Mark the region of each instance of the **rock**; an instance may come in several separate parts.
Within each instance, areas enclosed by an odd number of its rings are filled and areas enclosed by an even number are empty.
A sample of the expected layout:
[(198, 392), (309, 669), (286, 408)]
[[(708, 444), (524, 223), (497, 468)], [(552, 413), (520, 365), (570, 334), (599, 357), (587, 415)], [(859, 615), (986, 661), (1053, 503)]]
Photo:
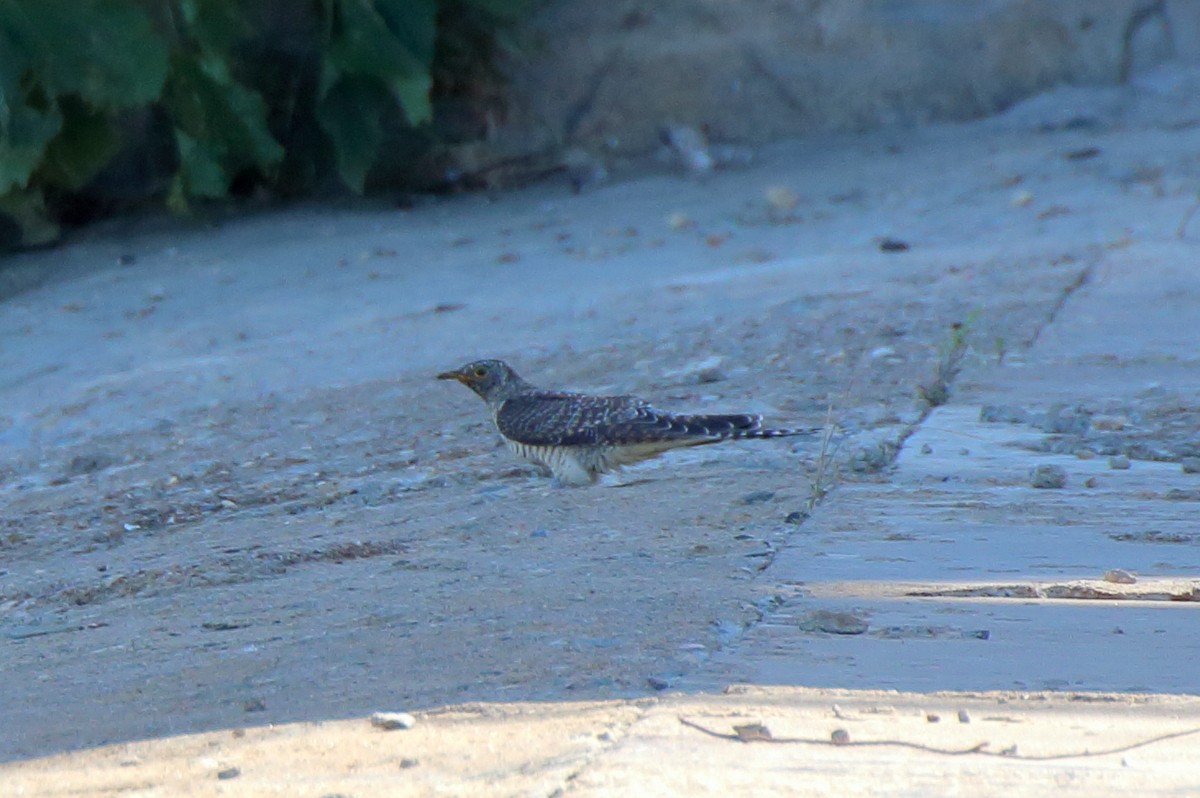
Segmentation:
[(546, 538), (550, 535), (547, 529), (541, 528), (537, 528), (530, 533), (530, 538)]
[(405, 712), (375, 712), (370, 717), (370, 722), (372, 726), (385, 730), (410, 729), (415, 726), (416, 720), (414, 716)]
[(773, 739), (772, 735), (768, 727), (760, 723), (751, 723), (734, 726), (733, 730), (739, 741), (745, 742), (762, 741), (767, 741)]
[(718, 382), (728, 378), (722, 367), (725, 358), (715, 355), (704, 359), (687, 364), (681, 368), (665, 372), (664, 376), (686, 382), (693, 382), (704, 384)]
[(1185, 457), (1180, 460), (1183, 473), (1200, 473), (1200, 457)]
[(565, 170), (573, 192), (577, 194), (592, 186), (605, 182), (608, 178), (608, 171), (602, 160), (581, 148), (573, 147), (564, 152), (562, 158), (562, 164)]
[(866, 620), (852, 613), (821, 610), (817, 610), (807, 613), (798, 625), (801, 630), (811, 632), (820, 632), (844, 635), (859, 635), (868, 631), (869, 625)]
[(774, 491), (764, 490), (757, 490), (744, 495), (739, 499), (739, 503), (747, 505), (762, 503), (769, 501), (776, 495)]
[(653, 689), (657, 691), (663, 691), (669, 689), (676, 681), (678, 677), (675, 675), (665, 675), (658, 674), (647, 677), (647, 684)]
[(1131, 468), (1131, 463), (1130, 458), (1124, 455), (1114, 455), (1108, 459), (1108, 468), (1115, 470), (1127, 470)]
[(660, 135), (663, 141), (686, 168), (696, 174), (704, 174), (710, 172), (715, 167), (715, 162), (709, 151), (707, 139), (701, 131), (687, 125), (667, 125), (660, 129)]
[(802, 511), (792, 511), (787, 514), (784, 519), (785, 524), (800, 525), (807, 519), (809, 513)]
[(979, 420), (984, 423), (1023, 423), (1027, 421), (1029, 416), (1028, 412), (1016, 406), (985, 405), (981, 408)]
[(879, 249), (883, 252), (904, 252), (910, 250), (910, 244), (902, 240), (886, 237), (879, 241)]
[(1049, 464), (1042, 464), (1032, 469), (1030, 473), (1030, 483), (1032, 487), (1040, 489), (1060, 489), (1066, 486), (1067, 480), (1066, 471), (1060, 466)]
[(969, 724), (971, 721), (969, 714), (965, 709), (959, 709), (957, 713), (957, 717), (959, 722), (963, 724)]
[(1132, 573), (1123, 569), (1110, 569), (1104, 572), (1103, 578), (1105, 582), (1120, 584), (1134, 584), (1138, 581), (1136, 576)]
[(850, 742), (850, 737), (848, 731), (844, 729), (835, 729), (830, 736), (831, 742), (838, 745), (844, 745)]
[(926, 721), (929, 723), (939, 723), (941, 719), (939, 715), (934, 713), (926, 713)]
[(217, 773), (217, 778), (220, 780), (228, 780), (236, 778), (240, 776), (240, 769), (236, 767), (231, 767), (222, 770)]

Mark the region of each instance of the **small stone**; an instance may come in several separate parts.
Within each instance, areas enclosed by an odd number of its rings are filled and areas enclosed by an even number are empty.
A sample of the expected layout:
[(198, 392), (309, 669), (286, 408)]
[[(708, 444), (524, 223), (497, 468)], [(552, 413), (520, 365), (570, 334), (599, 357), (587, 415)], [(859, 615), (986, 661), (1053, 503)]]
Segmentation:
[(1115, 470), (1127, 470), (1131, 468), (1131, 459), (1125, 455), (1116, 455), (1108, 458), (1108, 468)]
[(407, 769), (419, 766), (420, 763), (418, 759), (414, 758), (402, 758), (399, 764), (400, 768)]
[(799, 199), (795, 192), (784, 186), (770, 186), (765, 192), (766, 198), (768, 203), (774, 211), (782, 213), (787, 213), (795, 209), (799, 202)]
[(549, 531), (543, 528), (539, 528), (534, 530), (530, 534), (530, 538), (547, 538), (549, 535)]
[(1083, 484), (1085, 488), (1094, 488), (1098, 485), (1098, 481), (1095, 476), (1090, 476), (1085, 479)]
[(933, 453), (933, 449), (931, 445), (925, 442), (920, 448), (920, 453), (923, 455), (928, 455)]
[(375, 712), (370, 717), (370, 722), (372, 726), (385, 730), (410, 729), (414, 727), (416, 723), (415, 717), (409, 713), (401, 712)]
[(769, 501), (776, 495), (774, 491), (764, 490), (753, 491), (742, 496), (738, 501), (742, 504), (748, 505), (761, 503)]
[(929, 723), (939, 723), (941, 719), (940, 716), (934, 713), (926, 713), (926, 721)]
[(1138, 582), (1137, 578), (1132, 572), (1122, 569), (1109, 569), (1104, 572), (1103, 578), (1105, 582), (1120, 584), (1134, 584)]
[(1200, 473), (1200, 457), (1184, 457), (1180, 462), (1183, 473)]
[(808, 515), (806, 512), (800, 511), (792, 511), (787, 514), (784, 519), (785, 524), (800, 525), (807, 519)]
[(722, 367), (724, 360), (723, 356), (716, 355), (690, 363), (679, 369), (665, 372), (664, 376), (684, 382), (694, 382), (702, 384), (714, 383), (724, 380), (728, 377)]
[(981, 408), (979, 421), (986, 423), (1024, 423), (1030, 414), (1021, 408), (1013, 406), (1004, 406), (986, 405)]
[(879, 243), (879, 249), (883, 252), (904, 252), (910, 250), (910, 245), (905, 241), (889, 237), (885, 237)]
[(266, 711), (266, 706), (265, 701), (260, 698), (253, 698), (246, 700), (243, 704), (243, 711), (249, 713)]
[(957, 713), (957, 717), (959, 722), (963, 724), (969, 724), (971, 721), (969, 714), (965, 709), (959, 709)]
[(753, 723), (734, 726), (733, 730), (739, 740), (743, 742), (762, 741), (767, 741), (773, 739), (769, 728), (760, 723)]
[(680, 212), (673, 212), (667, 216), (667, 223), (670, 228), (678, 230), (685, 229), (692, 227), (695, 223), (687, 214)]
[(1076, 449), (1074, 453), (1075, 457), (1081, 460), (1089, 460), (1096, 457), (1096, 452), (1089, 448), (1082, 448)]
[(657, 691), (661, 691), (669, 689), (675, 683), (675, 677), (671, 676), (655, 675), (647, 676), (647, 682), (650, 687)]
[(797, 626), (804, 631), (846, 635), (859, 635), (868, 631), (869, 625), (866, 620), (852, 613), (821, 610), (817, 610), (807, 613)]
[(698, 129), (685, 125), (669, 125), (661, 128), (660, 133), (663, 142), (668, 145), (675, 155), (690, 172), (697, 174), (703, 174), (711, 171), (716, 164), (708, 149), (708, 143), (703, 133)]
[(240, 769), (236, 767), (231, 767), (222, 770), (217, 773), (217, 778), (220, 780), (228, 780), (236, 778), (240, 776)]
[(1067, 473), (1061, 466), (1049, 464), (1041, 464), (1032, 469), (1030, 473), (1030, 483), (1034, 488), (1043, 489), (1060, 489), (1066, 486), (1067, 480)]
[(837, 745), (844, 745), (850, 743), (850, 737), (848, 731), (844, 729), (835, 729), (830, 736), (831, 742)]

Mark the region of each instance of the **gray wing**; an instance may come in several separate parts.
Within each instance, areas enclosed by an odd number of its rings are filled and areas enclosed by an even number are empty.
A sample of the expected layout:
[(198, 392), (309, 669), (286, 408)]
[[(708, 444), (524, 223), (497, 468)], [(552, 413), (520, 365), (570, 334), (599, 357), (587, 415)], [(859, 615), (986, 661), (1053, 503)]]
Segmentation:
[(663, 412), (633, 396), (596, 396), (551, 392), (539, 392), (512, 397), (503, 403), (496, 414), (496, 423), (501, 433), (508, 438), (532, 446), (577, 446), (622, 445), (659, 442), (714, 441), (742, 432), (759, 429), (760, 417), (752, 415), (724, 415), (678, 416)]

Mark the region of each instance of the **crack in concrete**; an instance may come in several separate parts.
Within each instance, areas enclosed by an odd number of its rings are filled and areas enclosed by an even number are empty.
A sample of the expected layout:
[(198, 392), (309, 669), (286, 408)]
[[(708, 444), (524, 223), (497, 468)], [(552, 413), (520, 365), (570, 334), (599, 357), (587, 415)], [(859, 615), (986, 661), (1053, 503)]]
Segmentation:
[[(597, 739), (607, 744), (583, 759), (578, 768), (566, 774), (560, 785), (547, 794), (547, 798), (564, 798), (573, 792), (576, 780), (596, 764), (602, 758), (616, 749), (629, 735), (631, 729), (645, 720), (651, 710), (661, 702), (656, 697), (629, 701), (625, 705), (637, 709), (637, 714), (626, 722), (616, 722), (597, 735)], [(609, 735), (607, 739), (602, 738), (605, 734)]]

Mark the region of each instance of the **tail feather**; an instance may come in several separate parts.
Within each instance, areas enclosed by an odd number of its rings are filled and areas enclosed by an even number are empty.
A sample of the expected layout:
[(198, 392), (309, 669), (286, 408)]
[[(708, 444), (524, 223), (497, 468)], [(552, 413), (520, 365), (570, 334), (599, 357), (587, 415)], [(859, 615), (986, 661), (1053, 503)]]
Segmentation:
[(731, 415), (691, 415), (671, 417), (671, 431), (683, 437), (708, 438), (716, 441), (732, 439), (760, 439), (808, 435), (819, 433), (822, 428), (788, 428), (770, 429), (761, 427), (761, 416), (748, 414), (733, 414)]

